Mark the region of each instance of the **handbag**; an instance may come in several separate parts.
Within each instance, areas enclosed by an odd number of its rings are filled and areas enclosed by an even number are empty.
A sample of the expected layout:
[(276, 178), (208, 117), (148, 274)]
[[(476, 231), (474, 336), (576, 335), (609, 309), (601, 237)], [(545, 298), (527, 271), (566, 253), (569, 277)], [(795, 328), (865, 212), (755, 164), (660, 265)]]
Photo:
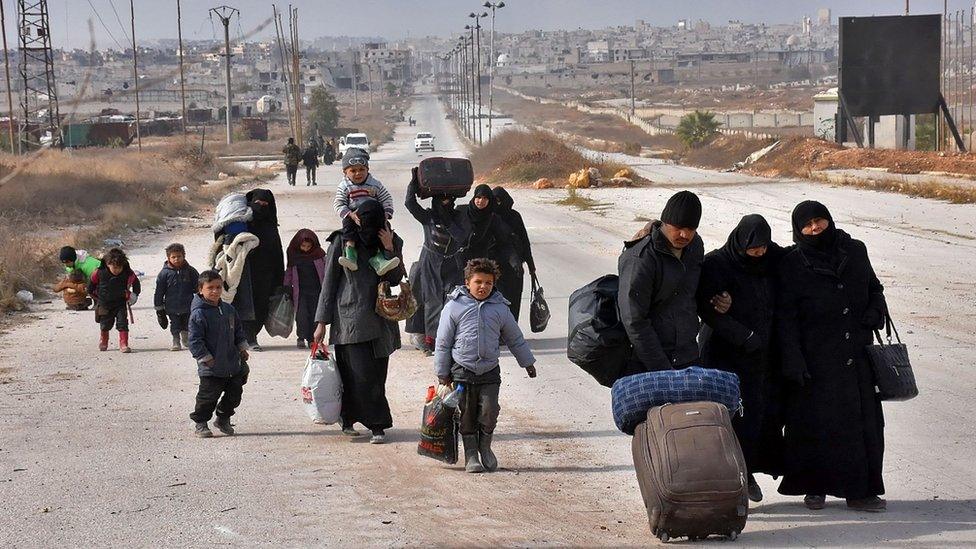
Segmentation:
[(381, 282), (378, 286), (378, 292), (375, 311), (380, 317), (391, 321), (398, 322), (409, 318), (414, 315), (418, 308), (418, 304), (413, 294), (409, 281), (405, 280), (400, 284), (400, 293), (396, 296), (392, 296), (389, 282)]
[[(867, 345), (866, 351), (873, 370), (875, 379), (876, 391), (881, 401), (902, 401), (909, 400), (918, 396), (918, 390), (909, 357), (906, 345), (901, 342), (896, 328), (886, 307), (885, 308), (885, 340), (883, 340), (881, 334), (878, 330), (874, 331), (878, 344)], [(894, 333), (895, 344), (892, 339)]]
[(275, 291), (269, 301), (269, 313), (265, 321), (264, 327), (268, 334), (274, 337), (279, 337), (286, 338), (290, 336), (295, 322), (295, 306), (292, 300), (291, 294), (282, 287), (278, 287)]
[(532, 333), (538, 333), (545, 330), (551, 317), (549, 307), (544, 297), (544, 293), (543, 289), (539, 284), (536, 274), (532, 272), (531, 279), (531, 289), (532, 297), (530, 305), (530, 325)]

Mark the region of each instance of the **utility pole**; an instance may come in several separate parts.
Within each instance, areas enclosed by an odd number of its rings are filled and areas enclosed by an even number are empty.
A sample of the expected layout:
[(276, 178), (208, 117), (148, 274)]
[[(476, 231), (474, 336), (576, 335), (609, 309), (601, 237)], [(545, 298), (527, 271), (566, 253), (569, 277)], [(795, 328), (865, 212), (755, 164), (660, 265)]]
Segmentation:
[(0, 0), (0, 30), (2, 30), (2, 35), (4, 54), (4, 60), (7, 92), (8, 112), (9, 117), (7, 122), (10, 150), (11, 154), (16, 154), (15, 149), (15, 139), (13, 126), (14, 118), (14, 110), (13, 106), (9, 59), (9, 51), (8, 47), (5, 23), (5, 13), (3, 1)]
[(630, 115), (632, 119), (635, 116), (636, 102), (635, 70), (635, 62), (632, 58), (630, 61), (630, 69), (631, 91), (631, 98)]
[[(20, 121), (21, 147), (41, 147), (41, 136), (48, 130), (52, 137), (52, 145), (60, 142), (60, 117), (50, 36), (49, 15), (46, 0), (18, 0), (18, 30), (20, 50), (20, 74), (23, 84), (21, 99), (24, 119)], [(37, 135), (38, 139), (32, 141), (33, 135)]]
[(372, 68), (372, 64), (368, 62), (366, 63), (368, 73), (367, 80), (368, 89), (369, 105), (370, 110), (374, 109), (373, 108), (373, 89)]
[(224, 27), (225, 41), (225, 62), (226, 76), (225, 80), (226, 102), (226, 113), (225, 117), (226, 125), (226, 141), (229, 146), (232, 142), (232, 99), (231, 76), (231, 61), (232, 55), (230, 51), (229, 26), (231, 18), (240, 12), (235, 8), (224, 5), (215, 8), (211, 8), (210, 12), (217, 16), (220, 20)]
[(132, 37), (133, 55), (133, 63), (134, 85), (136, 109), (136, 132), (138, 149), (141, 153), (142, 148), (140, 124), (141, 114), (139, 92), (138, 58), (137, 51), (135, 28), (134, 5), (134, 0), (130, 0), (130, 17)]
[(178, 31), (179, 61), (182, 116), (184, 138), (187, 138), (187, 114), (186, 103), (185, 84), (184, 61), (184, 56), (182, 36), (181, 13), (181, 0), (176, 0), (177, 11)]
[(298, 12), (297, 8), (290, 7), (290, 23), (291, 43), (293, 70), (293, 79), (295, 99), (296, 125), (297, 143), (304, 144), (303, 133), (304, 130), (303, 125), (302, 104), (301, 89), (300, 62), (299, 55), (300, 44), (298, 28)]
[(491, 9), (491, 24), (490, 47), (489, 59), (490, 63), (489, 68), (489, 79), (488, 128), (488, 139), (490, 142), (492, 138), (493, 118), (493, 92), (494, 86), (495, 66), (497, 62), (495, 55), (494, 41), (495, 35), (495, 26), (496, 10), (505, 7), (504, 1), (496, 3), (486, 1), (483, 6)]
[(290, 79), (288, 76), (288, 69), (285, 60), (285, 46), (283, 38), (283, 27), (280, 12), (279, 13), (273, 3), (273, 16), (275, 20), (276, 39), (278, 46), (281, 63), (280, 72), (280, 79), (284, 86), (286, 91), (285, 96), (290, 127), (291, 137), (296, 135), (291, 102)]
[(481, 30), (480, 19), (488, 16), (487, 11), (480, 14), (473, 12), (468, 15), (474, 19), (475, 23), (472, 28), (472, 38), (474, 43), (475, 51), (474, 63), (476, 79), (477, 105), (477, 133), (479, 145), (483, 144), (482, 131), (483, 123), (482, 119), (483, 115), (482, 113), (481, 72), (481, 59), (480, 42)]

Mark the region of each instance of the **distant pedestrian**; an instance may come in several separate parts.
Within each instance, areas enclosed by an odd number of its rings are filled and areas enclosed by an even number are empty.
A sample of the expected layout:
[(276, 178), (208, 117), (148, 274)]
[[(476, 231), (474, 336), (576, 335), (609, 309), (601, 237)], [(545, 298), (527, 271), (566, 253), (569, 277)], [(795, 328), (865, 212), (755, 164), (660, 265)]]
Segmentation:
[(197, 291), (199, 272), (186, 262), (185, 247), (177, 242), (166, 247), (165, 252), (167, 259), (157, 277), (154, 295), (154, 305), (159, 325), (164, 331), (168, 327), (172, 336), (171, 351), (179, 351), (184, 347), (188, 347), (189, 330), (188, 326), (192, 300)]
[(294, 186), (297, 173), (298, 167), (301, 162), (303, 157), (301, 148), (296, 145), (293, 138), (289, 138), (286, 146), (282, 151), (285, 157), (284, 161), (286, 169), (287, 179), (289, 185)]
[(316, 170), (319, 164), (319, 150), (314, 140), (311, 140), (308, 146), (303, 153), (302, 162), (306, 170), (306, 174), (307, 186), (316, 185)]
[(298, 348), (304, 348), (313, 341), (315, 326), (315, 315), (322, 286), (325, 266), (325, 253), (315, 232), (308, 229), (301, 229), (293, 237), (287, 249), (287, 264), (283, 284), (291, 295), (296, 313), (297, 343)]
[(131, 268), (124, 252), (118, 248), (111, 248), (102, 259), (102, 266), (94, 272), (89, 283), (88, 290), (95, 303), (96, 322), (100, 324), (100, 334), (99, 351), (107, 351), (110, 332), (114, 326), (119, 331), (119, 346), (122, 353), (132, 352), (129, 346), (129, 328), (131, 313), (131, 307), (135, 305), (141, 292), (141, 285), (137, 276)]
[(329, 139), (325, 144), (323, 150), (323, 160), (324, 164), (328, 166), (332, 165), (335, 161), (336, 157), (336, 149), (335, 144), (333, 139)]
[(434, 358), (436, 374), (440, 383), (447, 386), (452, 383), (462, 386), (460, 403), (461, 417), (460, 429), (465, 453), (465, 470), (470, 473), (496, 470), (499, 462), (490, 447), (500, 411), (499, 400), (501, 373), (499, 362), (501, 344), (507, 346), (518, 362), (531, 378), (536, 378), (535, 359), (505, 299), (495, 285), (501, 273), (497, 263), (489, 259), (480, 258), (468, 261), (464, 273), (464, 285), (456, 288), (450, 295), (442, 311), (437, 334)]
[(85, 277), (84, 282), (87, 284), (93, 273), (103, 264), (100, 260), (89, 255), (87, 251), (83, 250), (77, 250), (70, 246), (63, 246), (59, 252), (59, 260), (64, 266), (65, 270), (65, 274), (69, 275), (76, 270), (80, 270)]
[(223, 281), (216, 271), (204, 271), (198, 278), (198, 293), (193, 299), (189, 328), (190, 353), (196, 361), (198, 374), (200, 379), (195, 407), (189, 418), (195, 423), (195, 437), (208, 438), (214, 436), (208, 424), (215, 411), (217, 417), (214, 426), (227, 436), (235, 432), (230, 420), (241, 401), (243, 389), (249, 374), (249, 368), (247, 364), (249, 347), (242, 323), (232, 305), (222, 301)]

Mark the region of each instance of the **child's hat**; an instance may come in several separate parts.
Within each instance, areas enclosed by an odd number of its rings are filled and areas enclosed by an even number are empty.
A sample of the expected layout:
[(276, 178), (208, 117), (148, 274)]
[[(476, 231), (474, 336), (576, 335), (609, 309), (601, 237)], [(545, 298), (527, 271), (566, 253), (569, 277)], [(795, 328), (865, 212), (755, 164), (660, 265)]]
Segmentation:
[(344, 170), (351, 166), (362, 166), (369, 167), (369, 154), (361, 149), (355, 148), (357, 149), (352, 149), (347, 154), (343, 156), (342, 163), (342, 169)]
[(77, 260), (77, 255), (76, 251), (73, 247), (65, 246), (60, 249), (59, 254), (59, 259), (61, 262), (68, 261), (72, 261), (72, 262)]

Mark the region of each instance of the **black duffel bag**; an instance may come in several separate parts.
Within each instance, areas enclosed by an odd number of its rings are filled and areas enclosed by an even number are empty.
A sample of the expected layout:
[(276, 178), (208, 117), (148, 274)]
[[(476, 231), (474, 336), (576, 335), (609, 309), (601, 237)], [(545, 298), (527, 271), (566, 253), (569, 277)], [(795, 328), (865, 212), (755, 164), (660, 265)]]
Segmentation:
[(551, 317), (549, 307), (544, 297), (544, 292), (538, 281), (536, 274), (532, 272), (531, 277), (531, 292), (530, 315), (530, 326), (533, 333), (539, 333), (545, 330)]
[[(876, 389), (881, 401), (905, 401), (916, 397), (919, 393), (906, 346), (901, 341), (886, 306), (885, 315), (885, 340), (877, 329), (874, 332), (878, 343), (866, 346), (866, 351), (874, 373)], [(894, 336), (894, 344), (891, 336)]]
[(616, 380), (626, 374), (628, 362), (632, 354), (632, 346), (621, 321), (617, 305), (617, 297), (619, 289), (619, 280), (617, 275), (606, 275), (575, 291), (569, 298), (569, 328), (570, 332), (567, 344), (567, 356), (570, 361), (579, 366), (593, 377), (602, 385), (610, 388)]

